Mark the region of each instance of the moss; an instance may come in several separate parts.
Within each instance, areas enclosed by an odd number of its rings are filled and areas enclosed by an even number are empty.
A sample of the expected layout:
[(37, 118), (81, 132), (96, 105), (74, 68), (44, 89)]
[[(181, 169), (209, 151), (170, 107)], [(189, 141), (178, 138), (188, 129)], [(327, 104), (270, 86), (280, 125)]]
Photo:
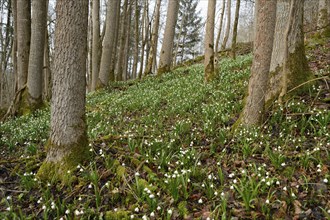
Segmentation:
[(167, 72), (170, 72), (171, 68), (170, 69), (170, 65), (165, 65), (161, 67), (160, 66), (157, 72), (158, 77), (159, 76)]
[(114, 211), (107, 211), (105, 214), (105, 219), (108, 220), (129, 220), (130, 218), (130, 214), (132, 214), (128, 211), (122, 210), (117, 210), (116, 212)]
[(205, 81), (208, 82), (212, 81), (215, 77), (216, 76), (214, 66), (214, 58), (213, 54), (210, 58), (210, 62), (206, 65), (204, 72)]
[(76, 179), (72, 174), (72, 171), (80, 164), (84, 162), (89, 160), (91, 157), (90, 153), (88, 149), (88, 145), (87, 134), (83, 134), (76, 143), (73, 143), (69, 145), (64, 145), (60, 146), (53, 143), (49, 139), (45, 147), (48, 153), (48, 156), (42, 164), (37, 174), (40, 180), (47, 182), (57, 182), (59, 181), (67, 185)]
[(117, 178), (122, 179), (123, 179), (126, 173), (126, 168), (123, 166), (118, 166), (116, 170)]

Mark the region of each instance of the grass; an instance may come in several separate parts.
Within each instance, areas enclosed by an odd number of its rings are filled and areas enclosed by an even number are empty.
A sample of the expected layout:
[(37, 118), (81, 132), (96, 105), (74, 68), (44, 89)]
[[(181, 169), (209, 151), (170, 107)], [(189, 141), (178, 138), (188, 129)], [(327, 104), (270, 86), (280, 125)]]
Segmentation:
[(240, 113), (250, 71), (251, 55), (243, 55), (236, 60), (224, 59), (220, 62), (221, 70), (218, 78), (210, 84), (203, 84), (203, 66), (199, 64), (180, 68), (161, 77), (148, 77), (140, 82), (135, 81), (114, 83), (109, 88), (87, 95), (87, 108), (88, 133), (94, 158), (90, 163), (81, 164), (73, 172), (77, 179), (66, 187), (56, 183), (42, 183), (34, 176), (45, 156), (43, 147), (48, 135), (50, 114), (48, 108), (39, 111), (34, 114), (13, 119), (0, 125), (0, 149), (3, 156), (0, 162), (0, 219), (91, 219), (101, 216), (106, 219), (181, 219), (185, 218), (206, 219), (229, 219), (233, 217), (252, 219), (278, 219), (295, 217), (320, 219), (329, 217), (330, 207), (329, 180), (330, 156), (329, 152), (330, 140), (329, 130), (330, 113), (318, 99), (324, 91), (323, 87), (312, 87), (309, 94), (299, 97), (292, 97), (282, 107), (275, 103), (264, 126), (254, 129), (242, 129), (233, 134), (229, 129)]

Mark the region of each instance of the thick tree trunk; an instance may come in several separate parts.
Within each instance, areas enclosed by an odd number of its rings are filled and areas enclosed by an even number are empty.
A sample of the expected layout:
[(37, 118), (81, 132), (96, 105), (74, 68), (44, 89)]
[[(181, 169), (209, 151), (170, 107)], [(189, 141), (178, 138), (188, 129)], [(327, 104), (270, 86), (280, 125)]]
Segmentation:
[(30, 0), (17, 0), (17, 61), (18, 83), (18, 90), (20, 90), (26, 85), (27, 81), (28, 72), (29, 52), (30, 48), (31, 26), (31, 4)]
[(237, 34), (238, 24), (239, 16), (240, 4), (240, 0), (236, 0), (236, 6), (235, 17), (233, 29), (233, 35), (231, 49), (231, 55), (233, 59), (236, 59), (236, 48)]
[(328, 12), (330, 3), (329, 0), (319, 0), (318, 15), (318, 17), (317, 26), (320, 31), (321, 34), (326, 36), (330, 36), (330, 27), (329, 12), (330, 14), (329, 10)]
[(215, 16), (216, 0), (209, 0), (208, 3), (207, 19), (205, 35), (205, 46), (204, 44), (205, 49), (204, 70), (204, 78), (206, 82), (208, 82), (212, 80), (215, 76), (214, 61), (214, 30)]
[(121, 7), (121, 3), (117, 4), (117, 9), (116, 7), (118, 17), (117, 17), (115, 26), (116, 31), (115, 36), (113, 49), (112, 54), (112, 58), (110, 62), (110, 81), (115, 81), (117, 72), (118, 72), (116, 68), (119, 54), (119, 50), (120, 38), (119, 39), (120, 35), (119, 29), (120, 30), (122, 24), (121, 23), (120, 15)]
[(107, 8), (106, 29), (104, 38), (103, 43), (102, 53), (100, 67), (99, 76), (98, 87), (102, 88), (103, 87), (107, 86), (110, 80), (114, 81), (113, 77), (112, 80), (110, 76), (110, 71), (111, 65), (108, 65), (111, 63), (113, 54), (114, 47), (116, 46), (115, 43), (116, 31), (117, 33), (116, 25), (118, 17), (119, 16), (117, 8), (118, 8), (118, 3), (120, 6), (120, 0), (109, 0)]
[(253, 61), (251, 71), (251, 76), (249, 82), (248, 90), (248, 94), (245, 101), (245, 105), (242, 112), (238, 123), (240, 123), (247, 126), (258, 125), (263, 121), (264, 110), (265, 104), (265, 92), (267, 89), (268, 78), (272, 52), (276, 17), (276, 0), (272, 1), (266, 0), (258, 0), (257, 5), (258, 10), (257, 15), (257, 22), (255, 43), (253, 55)]
[(153, 24), (151, 40), (151, 47), (148, 60), (147, 62), (147, 66), (145, 71), (145, 75), (151, 74), (153, 73), (152, 71), (154, 64), (154, 63), (156, 60), (157, 51), (158, 35), (159, 28), (160, 12), (161, 0), (157, 0), (155, 7), (154, 23)]
[[(287, 89), (289, 90), (307, 81), (313, 77), (309, 69), (305, 53), (304, 44), (303, 21), (303, 0), (298, 0), (297, 5), (294, 9), (294, 19), (292, 20), (291, 29), (288, 39), (288, 55), (286, 59), (284, 55), (286, 46), (284, 40), (285, 38), (285, 31), (287, 27), (289, 19), (290, 5), (286, 0), (279, 0), (277, 6), (277, 16), (274, 39), (274, 43), (270, 69), (270, 76), (268, 89), (266, 95), (266, 107), (270, 105), (274, 99), (277, 99), (282, 89), (283, 66), (286, 61), (287, 63)], [(305, 89), (302, 86), (301, 89)]]
[(97, 84), (99, 74), (100, 56), (100, 17), (99, 13), (100, 7), (100, 0), (93, 0), (92, 22), (93, 31), (92, 44), (92, 80), (91, 91), (95, 91)]
[(47, 1), (32, 0), (32, 7), (33, 11), (32, 18), (32, 23), (31, 42), (29, 58), (28, 74), (27, 87), (28, 96), (22, 96), (28, 98), (29, 107), (32, 112), (42, 106), (42, 87), (44, 55), (45, 39), (46, 30), (47, 26)]
[(166, 72), (169, 72), (171, 68), (172, 59), (173, 43), (174, 41), (175, 27), (177, 20), (179, 5), (179, 1), (169, 1), (168, 3), (167, 16), (165, 29), (162, 47), (160, 55), (159, 66), (158, 70), (157, 75), (160, 75)]
[(88, 21), (88, 1), (57, 1), (56, 5), (57, 21), (55, 31), (55, 57), (54, 55), (55, 68), (53, 80), (53, 90), (51, 110), (51, 126), (50, 138), (47, 145), (47, 156), (40, 169), (37, 175), (43, 180), (57, 180), (68, 181), (69, 171), (73, 169), (88, 158), (89, 152), (88, 148), (87, 127), (85, 117), (86, 71)]
[(219, 50), (219, 46), (220, 38), (222, 30), (223, 22), (224, 15), (226, 3), (226, 0), (223, 0), (222, 4), (221, 15), (220, 14), (219, 28), (216, 41), (215, 47), (215, 51), (218, 52)]
[(221, 50), (224, 50), (226, 48), (228, 39), (229, 39), (230, 32), (231, 20), (231, 0), (227, 0), (227, 19), (226, 30), (225, 34), (221, 48)]

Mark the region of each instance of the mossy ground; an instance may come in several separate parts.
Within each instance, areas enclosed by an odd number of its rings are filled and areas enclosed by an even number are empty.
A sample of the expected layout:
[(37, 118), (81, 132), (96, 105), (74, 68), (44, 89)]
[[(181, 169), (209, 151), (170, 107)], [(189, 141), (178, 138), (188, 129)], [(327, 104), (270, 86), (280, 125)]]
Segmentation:
[[(236, 61), (225, 58), (221, 59), (219, 76), (212, 83), (204, 84), (203, 66), (199, 64), (178, 69), (158, 77), (147, 77), (141, 81), (119, 82), (112, 84), (107, 88), (88, 95), (87, 102), (87, 115), (89, 143), (89, 151), (93, 156), (92, 161), (79, 164), (72, 172), (74, 180), (65, 185), (54, 182), (40, 182), (36, 174), (45, 156), (45, 144), (48, 136), (49, 124), (49, 110), (45, 109), (9, 121), (0, 125), (0, 188), (0, 219), (92, 219), (102, 217), (106, 219), (142, 219), (144, 215), (149, 219), (218, 219), (223, 218), (254, 219), (283, 219), (287, 218), (324, 219), (329, 218), (330, 144), (329, 126), (330, 122), (329, 104), (322, 101), (329, 93), (327, 83), (321, 81), (309, 88), (308, 92), (300, 96), (291, 97), (283, 106), (274, 105), (268, 113), (266, 123), (261, 127), (251, 130), (241, 129), (234, 134), (229, 131), (242, 109), (242, 101), (246, 89), (251, 63), (251, 55), (238, 56)], [(325, 65), (318, 65), (313, 73), (319, 75), (329, 74)], [(313, 55), (309, 54), (310, 63), (316, 62)]]

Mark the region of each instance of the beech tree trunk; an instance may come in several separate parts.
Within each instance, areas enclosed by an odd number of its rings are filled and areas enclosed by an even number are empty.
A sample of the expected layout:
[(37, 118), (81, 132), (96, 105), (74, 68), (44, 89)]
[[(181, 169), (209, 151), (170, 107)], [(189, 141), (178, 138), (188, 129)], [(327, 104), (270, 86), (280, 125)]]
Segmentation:
[(29, 52), (30, 48), (31, 26), (31, 4), (30, 0), (17, 0), (17, 61), (18, 83), (18, 90), (21, 90), (26, 85), (27, 81), (28, 72)]
[(139, 59), (139, 25), (139, 21), (140, 15), (138, 1), (135, 1), (135, 11), (134, 30), (135, 34), (134, 51), (134, 59), (133, 63), (132, 76), (134, 80), (137, 76), (137, 66)]
[(148, 0), (144, 0), (144, 6), (142, 18), (141, 24), (142, 22), (141, 29), (141, 38), (142, 42), (141, 47), (140, 64), (140, 68), (138, 74), (138, 78), (140, 79), (142, 78), (142, 74), (144, 63), (144, 59), (145, 49), (147, 37), (147, 26), (148, 6)]
[(204, 78), (206, 82), (208, 82), (212, 80), (215, 76), (214, 61), (214, 30), (215, 16), (216, 0), (209, 0), (208, 3), (207, 20), (206, 24), (205, 39), (205, 46), (204, 44), (205, 49), (204, 70)]
[(226, 3), (226, 0), (223, 0), (222, 4), (222, 8), (221, 11), (219, 28), (216, 41), (215, 48), (216, 54), (219, 50), (219, 46), (220, 38), (222, 30), (223, 22), (224, 15)]
[(237, 33), (239, 17), (240, 4), (240, 0), (236, 0), (236, 6), (235, 17), (233, 29), (233, 35), (231, 49), (231, 55), (233, 59), (236, 59), (236, 49)]
[(226, 30), (225, 34), (221, 48), (221, 50), (224, 50), (226, 48), (228, 39), (229, 39), (230, 30), (231, 22), (231, 0), (227, 0), (227, 19)]
[(54, 56), (55, 68), (53, 80), (53, 90), (51, 110), (51, 128), (50, 137), (47, 147), (47, 156), (38, 172), (38, 176), (43, 180), (61, 180), (65, 182), (69, 181), (69, 171), (73, 169), (88, 158), (89, 152), (88, 148), (87, 129), (85, 114), (86, 74), (87, 43), (88, 23), (88, 1), (57, 1), (56, 6), (57, 21), (55, 31), (55, 54)]
[(160, 55), (159, 66), (157, 73), (157, 75), (160, 75), (166, 72), (169, 72), (171, 68), (172, 58), (172, 54), (174, 41), (175, 27), (177, 20), (179, 5), (179, 1), (168, 1), (167, 17), (162, 47)]
[(124, 71), (124, 63), (125, 56), (124, 58), (125, 52), (125, 46), (127, 34), (128, 22), (128, 0), (125, 0), (124, 3), (123, 9), (122, 24), (120, 32), (120, 47), (118, 55), (117, 70), (117, 81), (120, 81), (125, 80), (126, 74)]
[(91, 91), (95, 91), (96, 88), (99, 75), (100, 55), (100, 17), (99, 13), (100, 7), (100, 0), (93, 0), (92, 22), (93, 31), (92, 32), (92, 80)]
[[(266, 107), (270, 105), (272, 101), (278, 98), (283, 87), (282, 77), (286, 77), (287, 91), (307, 81), (313, 77), (311, 72), (310, 72), (305, 54), (303, 24), (303, 0), (299, 0), (295, 5), (293, 12), (293, 17), (290, 31), (287, 42), (288, 46), (288, 54), (286, 58), (285, 55), (286, 42), (282, 39), (286, 39), (285, 32), (287, 28), (290, 15), (290, 3), (285, 0), (279, 0), (277, 6), (277, 17), (274, 38), (274, 43), (270, 68), (270, 76), (268, 89), (266, 95)], [(285, 62), (287, 66), (286, 76), (284, 76), (283, 66), (284, 67)], [(297, 92), (307, 87), (301, 87)]]
[(154, 23), (153, 24), (151, 40), (151, 47), (148, 60), (147, 62), (147, 66), (145, 71), (145, 75), (152, 74), (152, 70), (154, 65), (154, 63), (156, 60), (157, 51), (158, 35), (159, 28), (160, 12), (161, 0), (157, 0), (155, 7)]
[(265, 103), (265, 92), (267, 88), (268, 79), (273, 45), (276, 16), (276, 0), (272, 1), (266, 0), (258, 0), (257, 5), (258, 10), (257, 15), (257, 23), (255, 40), (253, 56), (253, 61), (251, 69), (251, 76), (249, 81), (248, 90), (248, 94), (246, 98), (244, 107), (239, 119), (238, 123), (246, 126), (259, 125), (263, 120), (264, 111)]
[(32, 7), (33, 11), (32, 18), (32, 24), (31, 41), (29, 59), (28, 71), (27, 88), (28, 96), (27, 96), (30, 110), (33, 111), (41, 107), (43, 102), (42, 99), (42, 86), (44, 61), (44, 57), (45, 37), (47, 25), (47, 1), (45, 0), (42, 1), (38, 0), (32, 0)]
[(112, 58), (114, 47), (116, 46), (115, 43), (115, 38), (117, 30), (116, 27), (117, 20), (119, 16), (117, 8), (118, 8), (118, 3), (120, 6), (120, 0), (109, 0), (107, 8), (106, 29), (103, 44), (101, 59), (100, 67), (98, 84), (97, 86), (101, 88), (107, 86), (110, 80), (114, 81), (114, 78), (110, 79), (110, 71), (111, 65), (108, 65), (112, 62)]
[(320, 31), (321, 34), (329, 37), (330, 35), (330, 27), (329, 12), (330, 14), (329, 10), (328, 12), (330, 3), (329, 0), (319, 0), (318, 15), (318, 17), (317, 26)]

